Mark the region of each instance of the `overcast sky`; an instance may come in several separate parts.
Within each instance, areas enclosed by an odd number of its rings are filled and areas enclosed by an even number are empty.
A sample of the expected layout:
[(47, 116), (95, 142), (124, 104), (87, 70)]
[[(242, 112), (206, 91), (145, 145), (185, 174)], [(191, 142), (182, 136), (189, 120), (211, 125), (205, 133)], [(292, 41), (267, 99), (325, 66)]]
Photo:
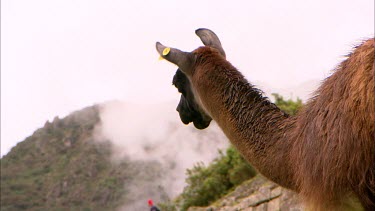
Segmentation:
[(226, 51), (228, 60), (241, 71), (251, 81), (278, 87), (296, 86), (310, 80), (320, 80), (328, 76), (335, 66), (352, 47), (363, 39), (374, 35), (374, 0), (312, 0), (298, 1), (294, 0), (274, 1), (204, 1), (200, 0), (180, 1), (148, 1), (136, 0), (132, 1), (58, 0), (2, 0), (1, 5), (1, 155), (6, 154), (17, 142), (21, 141), (56, 116), (63, 117), (71, 112), (93, 104), (115, 99), (138, 103), (158, 103), (166, 101), (178, 101), (177, 90), (170, 85), (176, 67), (164, 61), (159, 61), (154, 42), (159, 41), (166, 45), (190, 51), (201, 45), (199, 40), (194, 33), (195, 29), (202, 27), (210, 28), (219, 36)]

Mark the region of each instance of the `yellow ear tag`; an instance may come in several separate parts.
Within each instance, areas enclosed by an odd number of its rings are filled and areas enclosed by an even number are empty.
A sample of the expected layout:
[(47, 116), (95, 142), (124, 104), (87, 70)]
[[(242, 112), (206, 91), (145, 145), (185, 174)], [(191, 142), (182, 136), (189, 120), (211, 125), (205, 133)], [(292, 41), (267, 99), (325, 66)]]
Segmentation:
[(168, 47), (164, 49), (162, 53), (163, 56), (165, 56), (169, 54), (170, 50), (170, 48)]
[[(169, 54), (170, 50), (170, 48), (168, 47), (164, 49), (162, 53), (163, 56), (165, 56)], [(161, 55), (159, 58), (159, 60), (163, 60), (164, 59)]]

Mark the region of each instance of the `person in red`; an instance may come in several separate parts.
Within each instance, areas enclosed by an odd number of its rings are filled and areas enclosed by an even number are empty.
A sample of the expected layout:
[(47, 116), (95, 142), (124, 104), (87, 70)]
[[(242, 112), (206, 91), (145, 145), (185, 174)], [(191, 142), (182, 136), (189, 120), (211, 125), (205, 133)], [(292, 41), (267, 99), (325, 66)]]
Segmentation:
[(160, 211), (153, 203), (152, 199), (149, 199), (148, 202), (149, 208), (150, 206), (150, 211)]

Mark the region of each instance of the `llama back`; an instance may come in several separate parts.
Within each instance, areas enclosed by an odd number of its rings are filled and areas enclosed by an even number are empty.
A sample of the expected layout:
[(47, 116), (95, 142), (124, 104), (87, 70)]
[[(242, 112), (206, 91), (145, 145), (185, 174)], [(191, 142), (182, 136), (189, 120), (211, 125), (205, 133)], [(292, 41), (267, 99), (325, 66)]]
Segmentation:
[(295, 168), (295, 177), (300, 193), (310, 204), (319, 205), (326, 208), (336, 206), (343, 202), (339, 200), (355, 194), (363, 204), (373, 204), (375, 192), (375, 137), (374, 124), (375, 120), (374, 87), (374, 39), (369, 39), (354, 49), (347, 59), (340, 64), (332, 75), (324, 81), (322, 85), (317, 91), (315, 97), (311, 99), (297, 117), (296, 134), (296, 141), (290, 156)]

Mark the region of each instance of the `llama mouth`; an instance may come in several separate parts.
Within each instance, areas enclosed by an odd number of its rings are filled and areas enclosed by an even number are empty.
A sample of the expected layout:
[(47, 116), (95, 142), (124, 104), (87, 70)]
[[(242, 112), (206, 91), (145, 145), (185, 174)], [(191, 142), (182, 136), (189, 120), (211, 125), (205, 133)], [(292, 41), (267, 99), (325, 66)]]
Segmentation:
[(181, 97), (180, 102), (176, 109), (179, 113), (180, 118), (183, 123), (187, 125), (192, 122), (197, 129), (204, 129), (208, 127), (211, 121), (212, 120), (207, 120), (205, 121), (202, 115), (192, 107), (182, 94)]
[(205, 121), (207, 122), (203, 121), (193, 121), (194, 126), (198, 129), (202, 130), (208, 127), (209, 126), (211, 121)]

